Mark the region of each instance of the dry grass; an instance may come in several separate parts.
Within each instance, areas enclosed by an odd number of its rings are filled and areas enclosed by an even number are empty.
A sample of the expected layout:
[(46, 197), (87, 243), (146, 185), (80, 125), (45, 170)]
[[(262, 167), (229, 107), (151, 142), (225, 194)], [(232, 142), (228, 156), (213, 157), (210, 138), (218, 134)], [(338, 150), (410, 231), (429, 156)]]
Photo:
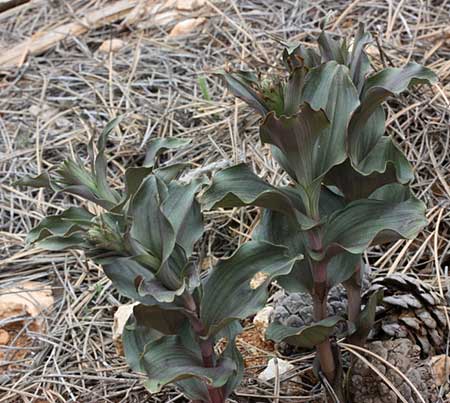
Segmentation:
[[(24, 327), (33, 341), (32, 353), (0, 376), (0, 402), (180, 402), (184, 399), (171, 388), (150, 398), (140, 385), (138, 376), (128, 370), (123, 359), (116, 356), (111, 333), (114, 308), (125, 301), (113, 289), (99, 268), (77, 253), (49, 253), (34, 249), (23, 250), (25, 235), (45, 214), (56, 212), (73, 201), (41, 192), (15, 188), (11, 183), (24, 173), (38, 173), (59, 162), (63, 156), (76, 151), (83, 154), (89, 137), (99, 131), (109, 119), (120, 114), (126, 114), (125, 124), (111, 138), (110, 153), (116, 157), (110, 173), (114, 177), (143, 156), (143, 144), (151, 137), (193, 137), (193, 144), (181, 157), (200, 167), (219, 161), (222, 166), (244, 160), (252, 164), (255, 170), (275, 182), (283, 180), (278, 168), (258, 141), (256, 116), (239, 101), (235, 101), (208, 71), (226, 64), (264, 68), (276, 65), (279, 48), (272, 36), (310, 42), (325, 27), (343, 35), (352, 32), (361, 20), (383, 45), (383, 58), (375, 51), (378, 64), (399, 65), (411, 60), (426, 64), (440, 75), (440, 86), (423, 88), (389, 103), (389, 130), (406, 151), (416, 170), (415, 192), (429, 207), (430, 225), (412, 242), (400, 241), (388, 248), (374, 248), (366, 254), (373, 267), (381, 271), (415, 271), (444, 293), (447, 287), (449, 256), (450, 205), (449, 164), (450, 32), (448, 25), (450, 6), (447, 1), (359, 0), (349, 1), (233, 0), (210, 3), (206, 12), (207, 22), (199, 31), (179, 39), (168, 38), (166, 29), (146, 23), (144, 28), (125, 30), (117, 24), (91, 30), (80, 38), (69, 38), (42, 56), (30, 58), (21, 68), (0, 77), (0, 277), (0, 291), (22, 280), (37, 280), (52, 286), (57, 300), (53, 310), (46, 315), (47, 334), (37, 334)], [(60, 21), (80, 18), (86, 10), (108, 3), (104, 0), (34, 1), (3, 18), (0, 13), (0, 48), (10, 46)], [(205, 246), (219, 257), (247, 238), (257, 219), (257, 212), (240, 210), (226, 214), (215, 212), (207, 214), (211, 221)], [(274, 396), (273, 385), (258, 382), (250, 372), (237, 398), (241, 401), (311, 401), (320, 391), (315, 385), (301, 385), (296, 397), (284, 397), (288, 392), (282, 388), (279, 396)], [(96, 50), (103, 41), (111, 37), (126, 39), (127, 46), (113, 55), (97, 54)], [(299, 374), (309, 370), (310, 356), (297, 361)], [(198, 79), (206, 80), (207, 94), (201, 92)], [(233, 229), (223, 230), (230, 222)]]

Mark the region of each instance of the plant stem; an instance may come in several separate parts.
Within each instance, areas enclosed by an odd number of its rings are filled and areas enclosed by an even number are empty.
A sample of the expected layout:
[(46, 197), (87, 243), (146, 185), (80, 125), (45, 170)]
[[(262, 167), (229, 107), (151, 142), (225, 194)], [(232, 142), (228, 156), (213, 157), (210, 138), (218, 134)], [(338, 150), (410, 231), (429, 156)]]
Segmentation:
[[(197, 305), (192, 295), (186, 293), (183, 296), (184, 304), (186, 308), (192, 314), (189, 316), (191, 325), (197, 336), (204, 366), (207, 368), (212, 368), (215, 366), (214, 359), (214, 347), (212, 338), (205, 338), (206, 334), (206, 330), (198, 315)], [(207, 386), (210, 399), (210, 403), (224, 403), (225, 401), (223, 394), (222, 388), (215, 388), (208, 385)]]
[[(322, 261), (313, 261), (313, 278), (314, 282), (313, 289), (313, 316), (315, 322), (325, 319), (327, 316), (327, 297), (328, 293), (327, 276), (327, 267), (328, 261), (325, 257)], [(333, 384), (336, 374), (336, 366), (330, 340), (328, 337), (324, 342), (320, 343), (316, 347), (321, 369), (330, 383)], [(322, 238), (320, 232), (314, 231), (309, 234), (309, 240), (311, 248), (316, 252), (322, 252)]]

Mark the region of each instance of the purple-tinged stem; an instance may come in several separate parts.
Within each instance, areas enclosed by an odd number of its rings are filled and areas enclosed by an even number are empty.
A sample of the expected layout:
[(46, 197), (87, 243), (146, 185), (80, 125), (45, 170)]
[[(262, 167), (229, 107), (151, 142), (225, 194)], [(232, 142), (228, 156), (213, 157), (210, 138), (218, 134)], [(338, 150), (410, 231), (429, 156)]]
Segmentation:
[[(316, 322), (325, 319), (327, 316), (327, 297), (328, 293), (327, 276), (327, 267), (328, 261), (325, 257), (322, 261), (313, 261), (313, 279), (314, 283), (313, 288), (313, 317)], [(321, 368), (322, 371), (330, 383), (333, 383), (336, 375), (336, 366), (330, 340), (328, 339), (316, 346), (318, 356)], [(310, 247), (316, 252), (322, 252), (322, 242), (321, 233), (314, 231), (309, 234)]]
[[(215, 366), (214, 361), (214, 346), (211, 338), (205, 338), (206, 334), (206, 330), (198, 315), (197, 306), (193, 297), (186, 293), (183, 298), (186, 309), (191, 312), (190, 318), (190, 322), (193, 329), (197, 336), (204, 366), (207, 368), (212, 368)], [(222, 388), (216, 388), (207, 386), (210, 399), (210, 403), (224, 403), (225, 401)]]

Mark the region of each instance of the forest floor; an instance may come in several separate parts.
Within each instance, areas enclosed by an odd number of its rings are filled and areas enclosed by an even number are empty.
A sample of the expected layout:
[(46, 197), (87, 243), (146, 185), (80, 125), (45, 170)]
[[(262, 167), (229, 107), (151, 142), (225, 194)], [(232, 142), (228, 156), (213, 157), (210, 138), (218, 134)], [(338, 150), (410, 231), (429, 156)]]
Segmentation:
[[(112, 135), (108, 151), (115, 161), (110, 171), (118, 173), (142, 159), (147, 140), (157, 137), (188, 137), (194, 140), (182, 157), (196, 166), (226, 166), (245, 160), (270, 181), (277, 181), (279, 169), (270, 159), (268, 149), (258, 142), (257, 117), (245, 104), (231, 96), (212, 72), (227, 65), (239, 68), (277, 68), (281, 48), (276, 39), (312, 43), (324, 27), (340, 36), (352, 35), (360, 21), (377, 37), (379, 45), (370, 48), (377, 65), (400, 66), (411, 60), (426, 65), (438, 73), (440, 84), (405, 94), (388, 104), (388, 129), (414, 165), (416, 177), (412, 191), (428, 205), (429, 225), (414, 242), (401, 241), (383, 248), (371, 248), (366, 257), (373, 270), (381, 272), (414, 271), (438, 290), (447, 284), (450, 241), (450, 143), (449, 120), (450, 76), (450, 3), (446, 1), (398, 0), (311, 1), (279, 0), (207, 1), (191, 10), (173, 0), (167, 8), (143, 7), (145, 1), (67, 0), (34, 0), (0, 14), (0, 298), (25, 281), (34, 292), (44, 293), (51, 300), (38, 316), (11, 320), (0, 318), (0, 402), (183, 402), (182, 396), (171, 387), (150, 397), (140, 383), (140, 377), (128, 370), (124, 359), (117, 354), (112, 335), (113, 315), (118, 306), (129, 301), (118, 295), (100, 269), (79, 253), (51, 253), (24, 246), (27, 232), (46, 214), (58, 212), (74, 200), (13, 186), (14, 180), (27, 173), (39, 174), (72, 153), (86, 156), (86, 145), (90, 137), (99, 133), (107, 121), (116, 116), (125, 115), (121, 129)], [(232, 399), (257, 402), (308, 402), (320, 397), (320, 388), (310, 385), (292, 390), (282, 384), (281, 397), (275, 395), (278, 386), (256, 379), (270, 357), (275, 356), (272, 345), (262, 342), (250, 323), (240, 345), (248, 364), (245, 381)], [(221, 258), (249, 237), (259, 215), (255, 209), (208, 213), (208, 234), (204, 245), (213, 257)], [(310, 373), (311, 355), (304, 355), (294, 362), (299, 372)], [(107, 8), (109, 15), (96, 12)], [(53, 32), (49, 42), (45, 33)]]

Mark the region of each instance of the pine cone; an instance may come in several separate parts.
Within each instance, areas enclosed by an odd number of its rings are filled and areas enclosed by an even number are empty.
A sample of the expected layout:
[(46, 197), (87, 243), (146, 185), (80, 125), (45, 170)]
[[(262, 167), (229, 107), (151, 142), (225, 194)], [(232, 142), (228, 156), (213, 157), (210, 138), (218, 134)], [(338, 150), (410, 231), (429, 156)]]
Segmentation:
[(382, 305), (377, 308), (376, 322), (373, 330), (370, 335), (370, 339), (409, 338), (414, 344), (418, 344), (421, 348), (422, 357), (444, 352), (447, 328), (446, 320), (442, 306), (444, 302), (432, 289), (429, 285), (409, 274), (395, 274), (387, 277), (374, 279), (372, 285), (364, 296), (364, 300), (377, 289), (384, 288), (384, 296)]
[[(369, 350), (381, 357), (399, 369), (416, 387), (426, 402), (438, 402), (437, 392), (429, 363), (420, 359), (420, 347), (415, 344), (408, 339), (396, 339), (398, 340), (377, 341), (370, 343), (366, 346)], [(400, 403), (401, 401), (392, 389), (381, 380), (380, 376), (361, 360), (357, 360), (351, 372), (351, 386), (352, 402), (377, 403)], [(365, 358), (383, 374), (398, 390), (408, 403), (422, 402), (410, 386), (397, 372), (385, 365), (379, 360), (365, 353)]]
[[(307, 293), (293, 293), (291, 294), (283, 294), (278, 298), (275, 299), (274, 310), (271, 319), (272, 322), (280, 323), (287, 326), (300, 327), (311, 324), (313, 321), (313, 306), (312, 297)], [(344, 315), (346, 311), (347, 299), (344, 287), (340, 286), (332, 289), (329, 294), (328, 301), (328, 311), (330, 316), (339, 315)]]
[[(300, 327), (310, 325), (313, 321), (313, 305), (312, 298), (309, 293), (297, 293), (287, 294), (281, 293), (278, 298), (274, 298), (274, 309), (270, 318), (270, 322), (280, 323), (287, 326)], [(347, 307), (347, 298), (345, 290), (341, 285), (330, 290), (328, 298), (328, 312), (330, 316), (345, 316)], [(284, 342), (282, 342), (277, 345), (280, 352), (285, 355), (290, 355), (304, 350), (299, 349)], [(346, 330), (338, 325), (336, 333), (342, 333)]]

